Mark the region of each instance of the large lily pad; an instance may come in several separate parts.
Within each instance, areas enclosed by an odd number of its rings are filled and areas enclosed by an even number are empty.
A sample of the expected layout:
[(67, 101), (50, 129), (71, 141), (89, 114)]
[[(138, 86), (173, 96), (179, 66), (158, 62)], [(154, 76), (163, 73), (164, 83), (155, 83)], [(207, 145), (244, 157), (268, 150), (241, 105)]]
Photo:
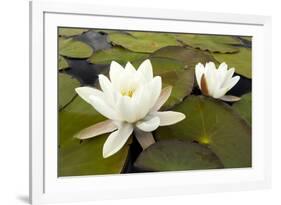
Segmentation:
[(151, 55), (153, 57), (161, 57), (173, 59), (184, 63), (184, 66), (190, 68), (194, 68), (196, 64), (200, 62), (204, 64), (205, 63), (212, 61), (216, 63), (217, 62), (215, 58), (207, 52), (202, 51), (197, 49), (191, 48), (185, 48), (177, 46), (167, 46), (169, 47), (165, 47), (158, 50)]
[(94, 64), (109, 64), (113, 61), (115, 61), (121, 64), (125, 64), (129, 61), (131, 62), (140, 59), (144, 59), (148, 57), (148, 54), (140, 53), (133, 52), (128, 50), (121, 47), (112, 47), (114, 48), (99, 51), (94, 53), (89, 59), (90, 62)]
[(241, 96), (241, 100), (233, 104), (233, 108), (239, 112), (240, 114), (249, 124), (251, 127), (252, 111), (252, 93), (248, 93)]
[(64, 108), (67, 104), (71, 102), (71, 101), (76, 95), (75, 88), (79, 87), (80, 85), (79, 81), (78, 81), (70, 76), (70, 75), (60, 73), (58, 74), (59, 80), (58, 78), (59, 88), (59, 109), (60, 109)]
[(161, 33), (136, 32), (131, 32), (127, 33), (121, 32), (117, 32), (113, 33), (108, 33), (109, 39), (113, 44), (121, 46), (129, 50), (136, 52), (150, 53), (154, 52), (159, 49), (166, 46), (177, 45), (181, 45), (175, 38), (175, 37), (169, 34)]
[(87, 31), (88, 31), (88, 29), (76, 28), (60, 28), (58, 29), (59, 35), (59, 36), (68, 37), (79, 35)]
[(240, 115), (229, 106), (223, 102), (202, 96), (189, 96), (185, 101), (174, 108), (173, 110), (181, 112), (186, 115), (186, 119), (181, 122), (171, 126), (157, 128), (156, 137), (158, 140), (167, 139), (175, 139), (194, 140), (201, 144), (206, 144), (218, 157), (226, 168), (251, 167), (251, 129), (247, 123), (240, 116)]
[(134, 164), (134, 166), (138, 169), (146, 171), (173, 171), (188, 170), (211, 169), (222, 168), (223, 166), (217, 156), (209, 149), (206, 146), (195, 143), (189, 141), (173, 140), (164, 140), (156, 143), (152, 145), (142, 152), (139, 156)]
[(60, 55), (72, 58), (87, 58), (91, 56), (93, 51), (91, 47), (84, 43), (80, 41), (75, 40), (70, 38), (68, 39), (63, 38), (59, 38), (59, 53)]
[[(194, 72), (192, 69), (188, 69), (186, 65), (182, 62), (175, 60), (167, 58), (163, 58), (153, 57), (151, 58), (150, 58), (153, 68), (153, 72), (154, 76), (158, 76), (157, 75), (161, 76), (163, 85), (162, 86), (163, 88), (169, 85), (173, 87), (171, 95), (168, 100), (164, 105), (162, 109), (166, 109), (172, 107), (172, 106), (181, 102), (185, 96), (189, 95), (192, 91), (194, 82)], [(134, 66), (138, 67), (142, 61), (140, 60), (138, 61), (133, 62)]]
[(73, 176), (105, 174), (109, 174), (120, 173), (122, 170), (126, 160), (128, 152), (128, 145), (125, 145), (119, 152), (112, 156), (104, 159), (102, 155), (102, 151), (103, 145), (108, 135), (108, 133), (91, 139), (80, 141), (72, 137), (81, 130), (106, 119), (98, 113), (88, 104), (79, 97), (76, 97), (74, 101), (62, 111), (59, 114), (59, 151), (58, 156), (59, 158), (58, 169), (59, 176)]
[(69, 67), (69, 65), (65, 58), (63, 56), (59, 56), (58, 62), (59, 70), (63, 70)]
[(252, 54), (251, 49), (247, 48), (240, 48), (240, 51), (236, 53), (232, 54), (228, 54), (214, 53), (213, 54), (216, 60), (217, 59), (220, 63), (225, 62), (227, 63), (229, 67), (233, 67), (235, 68), (235, 72), (245, 77), (250, 78), (252, 77)]
[(185, 44), (195, 48), (198, 48), (202, 50), (214, 52), (227, 53), (231, 53), (238, 52), (239, 48), (232, 46), (234, 45), (241, 44), (240, 40), (238, 38), (230, 36), (209, 35), (191, 34), (175, 34), (176, 38)]

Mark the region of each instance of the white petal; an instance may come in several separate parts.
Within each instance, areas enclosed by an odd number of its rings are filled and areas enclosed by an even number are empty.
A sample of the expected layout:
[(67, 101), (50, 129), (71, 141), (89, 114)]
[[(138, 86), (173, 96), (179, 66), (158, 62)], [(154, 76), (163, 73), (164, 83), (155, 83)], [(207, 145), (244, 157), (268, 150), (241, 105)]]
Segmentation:
[(87, 139), (100, 135), (111, 132), (117, 129), (117, 127), (113, 122), (112, 120), (107, 120), (93, 125), (84, 129), (75, 135), (74, 137), (80, 139)]
[(214, 63), (212, 62), (208, 62), (210, 63), (206, 63), (205, 70), (205, 76), (207, 84), (209, 96), (210, 95), (212, 96), (216, 88), (217, 84), (216, 73), (217, 71)]
[(157, 112), (153, 113), (154, 116), (158, 116), (160, 119), (160, 126), (166, 126), (170, 125), (175, 124), (183, 120), (184, 118), (185, 120), (185, 114), (179, 112), (169, 111), (166, 111), (162, 112)]
[(133, 127), (131, 124), (127, 123), (122, 123), (122, 124), (118, 129), (118, 130), (110, 134), (105, 143), (103, 147), (103, 157), (106, 158), (111, 156), (120, 150), (125, 144), (129, 138), (133, 131)]
[(112, 61), (110, 66), (110, 70), (109, 73), (110, 79), (111, 81), (114, 85), (119, 83), (120, 75), (121, 77), (124, 70), (124, 68), (118, 63), (114, 61)]
[(147, 82), (151, 80), (152, 80), (153, 76), (153, 73), (151, 61), (148, 59), (144, 61), (143, 61), (141, 65), (139, 67), (137, 71), (140, 74), (145, 78)]
[(195, 74), (197, 82), (198, 85), (201, 90), (201, 78), (204, 73), (204, 71), (205, 69), (203, 64), (202, 63), (198, 63), (195, 68)]
[(112, 84), (107, 77), (101, 74), (99, 76), (99, 82), (100, 86), (104, 93), (105, 100), (107, 103), (108, 104), (112, 107), (116, 106), (115, 105), (116, 100), (115, 93), (114, 89)]
[(234, 75), (235, 69), (234, 68), (230, 68), (227, 72), (225, 76), (224, 82), (222, 83), (221, 87), (224, 87), (228, 84), (226, 83), (230, 83), (228, 82), (232, 79), (233, 73)]
[(155, 104), (160, 95), (162, 86), (161, 77), (158, 76), (154, 78), (153, 79), (150, 83), (146, 84), (138, 89), (133, 97), (135, 104), (136, 119), (139, 120), (144, 118)]
[(170, 97), (172, 89), (172, 86), (168, 86), (163, 89), (162, 90), (160, 96), (155, 104), (152, 108), (151, 110), (152, 112), (157, 111), (161, 108), (168, 99)]
[(126, 96), (120, 96), (117, 103), (117, 108), (120, 116), (122, 120), (122, 121), (126, 121), (131, 123), (135, 122), (136, 118), (136, 112), (134, 104), (134, 102), (130, 97)]
[(220, 64), (217, 70), (217, 76), (216, 74), (217, 80), (216, 78), (217, 84), (217, 88), (218, 88), (222, 87), (223, 83), (224, 83), (225, 79), (227, 76), (227, 67), (228, 67), (226, 63), (224, 63), (224, 62)]
[(221, 72), (226, 72), (227, 71), (227, 67), (228, 67), (226, 63), (224, 62), (220, 64), (218, 68), (218, 71)]
[(146, 91), (150, 93), (150, 108), (148, 109), (151, 109), (155, 104), (159, 97), (161, 93), (162, 83), (161, 77), (159, 76), (155, 76), (157, 77), (154, 77), (152, 81), (151, 82), (151, 83)]
[(135, 136), (136, 138), (143, 149), (144, 150), (150, 146), (151, 145), (155, 143), (155, 140), (151, 132), (145, 132), (138, 129), (136, 129), (134, 130)]
[(101, 91), (91, 87), (78, 87), (80, 88), (76, 88), (75, 90), (81, 98), (90, 104), (91, 104), (90, 96), (95, 96), (103, 98), (101, 97), (103, 97), (103, 93)]
[(136, 126), (143, 131), (148, 132), (154, 131), (155, 130), (159, 127), (160, 123), (160, 121), (159, 117), (155, 116), (151, 117), (151, 116), (146, 118), (142, 121), (140, 121), (136, 123)]
[(236, 96), (226, 95), (220, 98), (220, 99), (224, 101), (231, 102), (239, 101), (241, 98)]
[(216, 89), (213, 94), (212, 97), (218, 99), (216, 98), (220, 98), (226, 94), (229, 89), (227, 87), (223, 87), (223, 88)]
[(91, 100), (90, 104), (101, 114), (107, 118), (114, 120), (119, 120), (119, 117), (118, 117), (116, 112), (101, 98), (94, 96), (90, 96), (90, 100)]
[(136, 70), (133, 65), (129, 62), (128, 62), (125, 67), (125, 71), (129, 74), (133, 74), (137, 71)]
[(143, 86), (136, 90), (136, 91), (133, 96), (134, 105), (135, 109), (134, 111), (136, 114), (136, 121), (144, 118), (148, 113), (150, 109), (151, 103), (150, 96), (150, 92), (147, 92), (148, 88), (147, 87), (149, 86)]
[(235, 86), (238, 82), (240, 80), (240, 76), (236, 76), (234, 77), (228, 82), (226, 86), (228, 89), (229, 90)]
[(99, 83), (101, 88), (104, 93), (111, 93), (113, 89), (113, 87), (111, 83), (107, 77), (102, 74), (100, 74), (99, 77)]

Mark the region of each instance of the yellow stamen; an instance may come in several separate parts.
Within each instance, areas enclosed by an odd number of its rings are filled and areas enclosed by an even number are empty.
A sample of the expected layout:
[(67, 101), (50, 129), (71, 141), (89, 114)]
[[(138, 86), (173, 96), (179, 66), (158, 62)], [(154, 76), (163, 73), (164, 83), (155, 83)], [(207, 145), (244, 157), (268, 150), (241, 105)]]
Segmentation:
[(134, 95), (134, 90), (127, 90), (129, 91), (122, 90), (121, 93), (122, 96), (127, 96), (132, 97), (133, 93)]

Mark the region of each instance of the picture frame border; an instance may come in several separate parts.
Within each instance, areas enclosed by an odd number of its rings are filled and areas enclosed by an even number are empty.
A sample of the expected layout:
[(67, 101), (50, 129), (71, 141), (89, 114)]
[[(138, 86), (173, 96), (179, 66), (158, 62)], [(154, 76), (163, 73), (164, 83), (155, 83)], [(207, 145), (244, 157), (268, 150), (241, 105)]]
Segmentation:
[[(99, 5), (69, 2), (33, 1), (30, 4), (30, 69), (29, 73), (30, 81), (30, 94), (29, 98), (30, 102), (29, 106), (30, 114), (30, 173), (30, 202), (33, 204), (41, 204), (53, 202), (63, 202), (108, 199), (114, 199), (128, 197), (161, 196), (168, 192), (160, 189), (158, 192), (149, 193), (144, 189), (140, 190), (134, 189), (122, 194), (106, 193), (111, 196), (89, 194), (91, 191), (84, 193), (78, 189), (76, 193), (71, 193), (71, 200), (68, 193), (61, 194), (51, 193), (47, 193), (44, 189), (45, 177), (46, 171), (44, 167), (45, 153), (46, 155), (44, 136), (45, 111), (44, 108), (46, 101), (44, 94), (45, 88), (45, 79), (43, 73), (45, 49), (44, 48), (44, 34), (45, 30), (44, 23), (45, 19), (44, 14), (49, 13), (57, 14), (61, 13), (77, 15), (96, 15), (101, 16), (143, 19), (153, 19), (177, 21), (204, 22), (228, 24), (251, 25), (261, 26), (264, 33), (264, 60), (267, 70), (264, 79), (263, 91), (266, 98), (263, 103), (264, 107), (259, 111), (264, 113), (264, 129), (267, 134), (264, 143), (264, 156), (263, 178), (259, 180), (255, 180), (246, 182), (242, 181), (238, 185), (233, 183), (213, 184), (199, 184), (191, 190), (186, 186), (179, 185), (170, 192), (171, 195), (181, 194), (202, 193), (225, 191), (234, 191), (267, 188), (271, 187), (271, 85), (271, 18), (267, 16), (248, 15), (192, 11), (143, 8), (108, 7)], [(165, 177), (169, 177), (168, 174), (160, 173)], [(123, 177), (124, 180), (129, 180), (128, 177)], [(149, 185), (142, 185), (148, 189)], [(184, 176), (184, 172), (179, 173)]]

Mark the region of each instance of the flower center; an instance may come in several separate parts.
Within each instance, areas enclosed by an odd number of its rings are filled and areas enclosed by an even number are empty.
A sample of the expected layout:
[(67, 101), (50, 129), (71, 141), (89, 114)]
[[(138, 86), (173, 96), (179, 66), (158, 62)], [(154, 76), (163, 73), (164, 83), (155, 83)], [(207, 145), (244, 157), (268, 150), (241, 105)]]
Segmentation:
[(132, 95), (133, 95), (135, 90), (131, 89), (133, 90), (123, 90), (121, 91), (121, 95), (124, 96), (132, 97)]

